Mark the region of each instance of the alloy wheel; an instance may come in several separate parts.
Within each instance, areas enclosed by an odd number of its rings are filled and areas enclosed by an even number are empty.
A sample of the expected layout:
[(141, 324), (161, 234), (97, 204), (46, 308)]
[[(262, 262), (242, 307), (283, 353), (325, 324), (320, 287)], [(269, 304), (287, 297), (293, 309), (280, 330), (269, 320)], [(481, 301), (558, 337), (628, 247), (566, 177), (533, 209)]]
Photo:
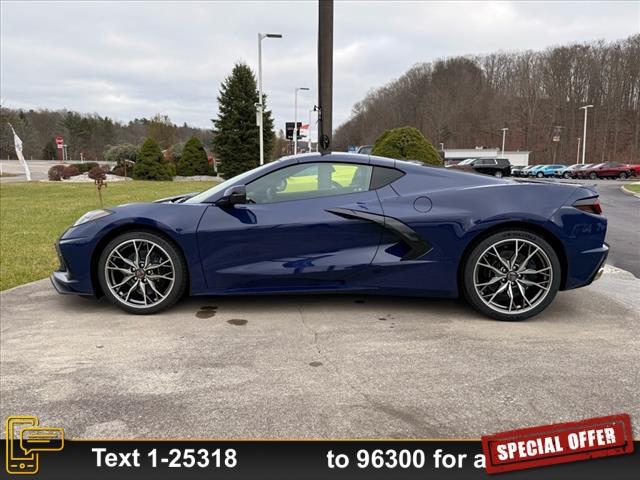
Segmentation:
[(131, 239), (122, 242), (112, 249), (105, 262), (104, 275), (107, 287), (118, 301), (130, 307), (143, 309), (151, 307), (165, 300), (172, 290), (175, 282), (175, 270), (173, 262), (167, 251), (158, 244), (150, 240), (144, 239)]
[(473, 282), (477, 295), (486, 306), (495, 311), (504, 314), (521, 314), (537, 307), (550, 293), (554, 273), (551, 261), (548, 256), (541, 247), (530, 241), (522, 239), (507, 239), (495, 243), (488, 247), (479, 257), (474, 268), (473, 277)]

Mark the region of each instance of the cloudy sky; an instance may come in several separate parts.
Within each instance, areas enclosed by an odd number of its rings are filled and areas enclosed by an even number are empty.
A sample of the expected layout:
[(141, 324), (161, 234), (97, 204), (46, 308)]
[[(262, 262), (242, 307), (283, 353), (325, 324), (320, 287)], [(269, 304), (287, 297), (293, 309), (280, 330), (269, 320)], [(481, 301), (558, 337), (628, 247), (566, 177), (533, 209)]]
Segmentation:
[[(103, 114), (122, 121), (157, 113), (168, 114), (174, 122), (210, 128), (210, 119), (217, 114), (216, 96), (221, 82), (238, 60), (257, 68), (257, 32), (281, 32), (285, 38), (263, 40), (263, 79), (278, 129), (293, 119), (294, 87), (310, 87), (312, 91), (299, 94), (299, 115), (305, 120), (317, 96), (316, 81), (317, 1), (279, 2), (172, 2), (166, 1), (114, 2), (11, 2), (2, 0), (0, 7), (0, 96), (5, 107), (65, 109)], [(599, 39), (615, 40), (640, 32), (640, 2), (432, 2), (336, 1), (334, 12), (334, 127), (349, 118), (351, 107), (369, 91), (402, 74), (414, 64), (454, 55), (484, 53), (502, 50), (535, 49), (571, 42)]]

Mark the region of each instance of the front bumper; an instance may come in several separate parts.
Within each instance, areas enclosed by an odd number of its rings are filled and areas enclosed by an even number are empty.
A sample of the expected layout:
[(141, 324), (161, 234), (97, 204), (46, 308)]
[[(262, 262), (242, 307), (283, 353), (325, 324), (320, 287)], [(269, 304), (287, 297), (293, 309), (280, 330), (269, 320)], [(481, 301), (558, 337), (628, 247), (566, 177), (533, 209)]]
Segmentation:
[(69, 272), (57, 270), (59, 271), (54, 271), (50, 278), (50, 280), (57, 292), (61, 294), (70, 294), (88, 296), (95, 296), (91, 293), (87, 293), (82, 286), (77, 280), (73, 280)]
[(91, 278), (90, 260), (91, 258), (91, 244), (87, 242), (86, 238), (65, 238), (66, 232), (55, 244), (60, 266), (51, 274), (50, 279), (57, 292), (63, 294), (71, 294), (89, 296), (95, 296)]

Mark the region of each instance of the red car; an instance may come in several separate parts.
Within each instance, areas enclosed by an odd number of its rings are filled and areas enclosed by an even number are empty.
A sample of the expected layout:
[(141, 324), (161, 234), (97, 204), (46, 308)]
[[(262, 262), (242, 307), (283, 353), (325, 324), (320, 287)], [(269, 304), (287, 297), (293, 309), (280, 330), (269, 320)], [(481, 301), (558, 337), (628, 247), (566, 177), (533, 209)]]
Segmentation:
[(627, 166), (630, 170), (632, 175), (636, 177), (640, 177), (640, 164), (628, 164)]
[(632, 175), (632, 169), (627, 165), (614, 162), (607, 162), (594, 165), (588, 168), (585, 168), (577, 171), (578, 178), (586, 178), (594, 180), (601, 178), (616, 178), (625, 179)]

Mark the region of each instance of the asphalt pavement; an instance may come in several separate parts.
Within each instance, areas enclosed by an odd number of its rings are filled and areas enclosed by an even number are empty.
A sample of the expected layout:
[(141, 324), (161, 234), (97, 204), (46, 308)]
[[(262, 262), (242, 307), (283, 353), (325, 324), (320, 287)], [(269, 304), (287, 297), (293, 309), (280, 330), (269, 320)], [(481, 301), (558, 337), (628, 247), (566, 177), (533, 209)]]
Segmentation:
[(543, 314), (522, 323), (504, 323), (485, 318), (460, 301), (383, 297), (337, 296), (299, 296), (200, 298), (186, 300), (167, 312), (154, 316), (128, 316), (106, 302), (56, 294), (46, 279), (1, 293), (0, 415), (30, 414), (39, 416), (42, 425), (63, 426), (68, 438), (478, 438), (480, 434), (625, 412), (631, 415), (635, 438), (640, 436), (640, 281), (628, 273), (609, 267), (603, 278), (587, 288), (561, 293)]

